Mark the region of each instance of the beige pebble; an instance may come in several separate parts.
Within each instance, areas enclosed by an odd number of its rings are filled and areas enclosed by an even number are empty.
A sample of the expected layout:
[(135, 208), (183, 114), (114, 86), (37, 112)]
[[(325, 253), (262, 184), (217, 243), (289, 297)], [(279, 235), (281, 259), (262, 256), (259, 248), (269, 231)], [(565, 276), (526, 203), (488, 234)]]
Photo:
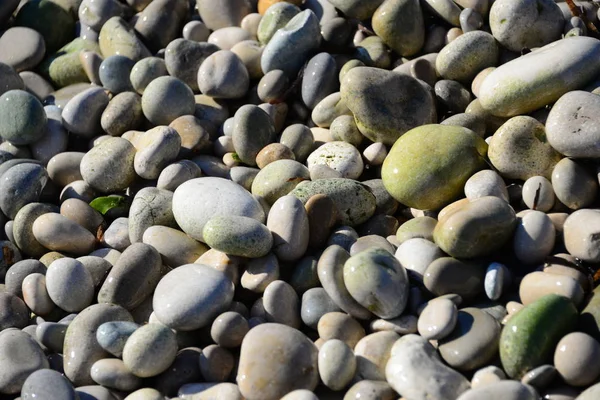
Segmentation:
[(320, 337), (324, 340), (337, 339), (341, 340), (347, 344), (350, 348), (354, 348), (358, 341), (365, 336), (364, 328), (353, 318), (347, 314), (340, 312), (329, 312), (320, 318), (317, 329)]
[(418, 331), (421, 336), (429, 340), (434, 340), (441, 339), (450, 334), (456, 325), (458, 313), (457, 306), (450, 300), (442, 298), (429, 301), (421, 313), (418, 320)]
[(564, 379), (567, 384), (574, 386), (586, 386), (594, 382), (600, 374), (600, 363), (597, 361), (600, 357), (600, 343), (592, 337), (582, 332), (573, 332), (563, 337), (557, 345), (554, 355), (554, 364), (560, 375)]

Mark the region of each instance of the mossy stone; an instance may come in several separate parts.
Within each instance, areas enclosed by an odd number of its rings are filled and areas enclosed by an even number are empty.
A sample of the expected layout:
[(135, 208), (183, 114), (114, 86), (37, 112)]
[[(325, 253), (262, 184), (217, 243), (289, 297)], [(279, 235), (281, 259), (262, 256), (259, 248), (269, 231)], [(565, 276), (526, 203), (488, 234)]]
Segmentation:
[(100, 52), (98, 44), (92, 41), (81, 38), (76, 38), (60, 49), (54, 54), (45, 59), (39, 67), (41, 74), (48, 78), (55, 88), (60, 88), (79, 83), (88, 83), (89, 79), (82, 64), (79, 56), (81, 52), (87, 51)]

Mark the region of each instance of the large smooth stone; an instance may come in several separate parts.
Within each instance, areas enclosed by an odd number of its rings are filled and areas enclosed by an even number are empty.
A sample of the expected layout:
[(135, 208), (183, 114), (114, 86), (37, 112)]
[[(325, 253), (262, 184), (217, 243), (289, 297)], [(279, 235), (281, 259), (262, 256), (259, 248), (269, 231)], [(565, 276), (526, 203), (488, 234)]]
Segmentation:
[(82, 226), (62, 215), (57, 213), (46, 213), (37, 218), (32, 225), (32, 232), (35, 239), (44, 247), (51, 250), (73, 254), (79, 256), (87, 255), (94, 250), (96, 242), (96, 237)]
[(46, 48), (43, 36), (35, 30), (24, 27), (13, 27), (4, 32), (0, 38), (0, 62), (5, 63), (9, 65), (19, 72), (25, 70), (33, 69), (44, 57)]
[(26, 3), (20, 7), (15, 19), (16, 25), (30, 28), (38, 32), (43, 36), (46, 46), (48, 52), (54, 52), (73, 38), (75, 34), (75, 18), (55, 1), (45, 0), (35, 0)]
[(96, 304), (85, 309), (78, 314), (68, 326), (65, 338), (63, 350), (64, 358), (64, 369), (66, 377), (77, 386), (94, 384), (90, 374), (92, 365), (99, 360), (110, 356), (98, 343), (96, 337), (96, 331), (100, 325), (106, 322), (117, 321), (123, 321), (134, 322), (128, 311), (119, 306), (112, 304)]
[(196, 42), (191, 40), (179, 39), (175, 39), (169, 43), (165, 50), (165, 62), (167, 70), (171, 76), (179, 79), (188, 85), (195, 92), (199, 92), (198, 81), (198, 70), (207, 57), (219, 50), (217, 46), (213, 44), (204, 42)]
[(468, 179), (476, 172), (485, 167), (485, 157), (487, 150), (487, 145), (479, 136), (469, 129), (456, 126), (436, 125), (432, 124), (419, 127), (411, 130), (398, 139), (390, 151), (383, 164), (381, 175), (385, 186), (389, 193), (397, 200), (404, 205), (421, 210), (433, 210), (441, 208), (462, 195), (464, 186)]
[(365, 67), (356, 67), (347, 72), (341, 82), (341, 97), (353, 114), (357, 125), (362, 134), (374, 142), (381, 142), (387, 145), (391, 145), (406, 132), (416, 127), (436, 122), (436, 115), (435, 102), (430, 90), (420, 82), (409, 75), (399, 74), (377, 68)]
[(203, 231), (203, 240), (213, 249), (236, 256), (252, 258), (257, 258), (265, 256), (271, 249), (273, 242), (273, 236), (267, 227), (255, 219), (242, 216), (220, 215), (212, 218), (205, 224)]
[(319, 382), (318, 365), (318, 351), (316, 347), (304, 334), (297, 330), (281, 324), (267, 323), (256, 326), (248, 332), (242, 343), (238, 370), (236, 379), (241, 393), (247, 400), (275, 400), (279, 399), (289, 392), (300, 389), (314, 390)]
[(134, 159), (136, 152), (135, 147), (127, 140), (120, 137), (116, 137), (106, 139), (88, 151), (81, 160), (80, 169), (83, 180), (96, 190), (105, 193), (111, 193), (126, 189), (132, 183), (135, 178)]
[(593, 62), (600, 57), (600, 41), (593, 38), (580, 36), (562, 39), (545, 46), (540, 49), (508, 62), (497, 68), (488, 75), (481, 84), (479, 91), (479, 99), (483, 108), (496, 116), (507, 117), (528, 113), (558, 100), (563, 94), (582, 87), (600, 72), (600, 66)]
[(0, 96), (0, 136), (4, 141), (8, 141), (14, 145), (26, 145), (31, 144), (41, 139), (46, 132), (47, 117), (45, 113), (41, 102), (31, 94), (23, 90), (10, 90)]
[(577, 310), (571, 300), (555, 294), (549, 294), (526, 306), (513, 316), (509, 320), (502, 330), (499, 347), (501, 360), (503, 368), (509, 377), (519, 379), (530, 370), (550, 361), (555, 349), (556, 345), (561, 338), (576, 328), (577, 316)]
[(79, 398), (72, 385), (64, 375), (57, 371), (49, 369), (43, 369), (35, 372), (30, 375), (24, 383), (21, 392), (22, 400), (45, 399), (77, 400)]
[(547, 139), (551, 146), (560, 153), (568, 157), (577, 158), (600, 158), (600, 96), (583, 91), (572, 91), (563, 95), (553, 106), (546, 120), (546, 131)]
[(0, 393), (7, 394), (15, 394), (19, 393), (26, 379), (35, 371), (49, 368), (48, 360), (46, 358), (43, 351), (37, 342), (28, 334), (17, 329), (3, 330), (0, 334)]
[(103, 112), (109, 103), (109, 97), (103, 88), (93, 87), (78, 94), (71, 99), (64, 108), (62, 114), (63, 126), (71, 132), (86, 139), (90, 139), (94, 136), (99, 134), (103, 131), (100, 123)]
[(390, 48), (403, 57), (407, 57), (418, 53), (422, 48), (425, 41), (425, 31), (423, 15), (420, 2), (416, 0), (386, 0), (377, 9), (373, 15), (372, 22), (373, 30)]
[(273, 235), (273, 251), (279, 260), (284, 261), (295, 261), (299, 259), (303, 256), (307, 249), (309, 241), (309, 222), (306, 210), (304, 206), (300, 200), (294, 196), (287, 195), (278, 199), (271, 207), (267, 220), (267, 226)]
[(417, 335), (409, 334), (399, 339), (392, 348), (391, 355), (385, 369), (385, 374), (387, 381), (393, 389), (406, 399), (450, 400), (455, 399), (470, 388), (469, 381), (459, 373), (443, 364), (440, 360), (435, 349), (428, 341)]
[(46, 272), (46, 285), (49, 296), (53, 303), (62, 309), (68, 312), (78, 312), (89, 306), (92, 302), (94, 295), (94, 286), (91, 273), (85, 267), (81, 262), (71, 258), (64, 257), (51, 263)]
[(253, 218), (262, 223), (265, 219), (265, 212), (257, 200), (241, 186), (226, 179), (213, 177), (203, 177), (190, 180), (182, 184), (175, 190), (173, 198), (173, 216), (183, 231), (193, 238), (203, 242), (203, 229), (208, 220), (217, 215), (233, 215)]
[(177, 353), (177, 340), (174, 332), (166, 326), (156, 323), (149, 323), (137, 329), (126, 341), (123, 351), (123, 361), (127, 369), (136, 376), (143, 378), (155, 376), (165, 371), (171, 365), (175, 358)]
[(174, 329), (185, 331), (194, 330), (207, 325), (219, 314), (228, 308), (233, 298), (234, 285), (224, 273), (206, 265), (198, 264), (187, 264), (173, 270), (164, 276), (158, 284), (154, 293), (153, 302), (154, 313), (160, 322)]
[(496, 66), (499, 54), (499, 49), (493, 36), (486, 32), (480, 31), (475, 31), (462, 34), (443, 48), (436, 59), (435, 65), (437, 71), (443, 78), (468, 83), (472, 81), (478, 73), (486, 68)]

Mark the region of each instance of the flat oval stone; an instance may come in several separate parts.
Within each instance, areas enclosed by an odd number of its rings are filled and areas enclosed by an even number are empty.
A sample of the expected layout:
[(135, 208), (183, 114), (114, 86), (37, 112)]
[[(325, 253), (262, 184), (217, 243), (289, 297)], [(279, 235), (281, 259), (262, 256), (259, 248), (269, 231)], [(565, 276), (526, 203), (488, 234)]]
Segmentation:
[(252, 182), (251, 189), (252, 194), (264, 198), (267, 203), (273, 204), (282, 197), (287, 195), (302, 182), (310, 180), (310, 172), (306, 166), (299, 162), (292, 160), (278, 160), (270, 163), (263, 168), (257, 173)]
[(59, 372), (49, 369), (42, 369), (32, 373), (23, 384), (21, 391), (21, 398), (25, 400), (44, 398), (52, 398), (68, 400), (76, 400), (78, 397), (71, 383)]
[(160, 322), (174, 329), (186, 331), (198, 329), (210, 323), (215, 316), (226, 310), (229, 306), (233, 297), (234, 285), (224, 274), (207, 265), (195, 264), (187, 264), (173, 270), (164, 276), (157, 285), (153, 298), (154, 313)]
[(302, 100), (307, 107), (312, 110), (324, 98), (334, 92), (338, 91), (339, 87), (337, 76), (337, 67), (334, 58), (328, 53), (319, 53), (309, 60), (304, 70), (303, 75), (301, 91)]
[(576, 158), (595, 158), (600, 157), (600, 149), (598, 143), (596, 124), (598, 124), (598, 111), (600, 107), (600, 100), (596, 95), (583, 91), (572, 91), (561, 96), (552, 108), (546, 121), (546, 132), (548, 141), (557, 151), (566, 156)]
[(165, 226), (155, 225), (146, 229), (143, 236), (143, 243), (147, 244), (157, 249), (161, 256), (165, 264), (173, 268), (186, 264), (192, 263), (205, 253), (208, 249), (205, 245), (191, 238), (181, 231)]
[(201, 0), (197, 2), (199, 14), (209, 29), (214, 30), (225, 27), (232, 26), (239, 26), (243, 18), (248, 14), (252, 12), (250, 3), (243, 0), (227, 0), (221, 3), (217, 4), (209, 0)]
[(376, 248), (366, 250), (351, 257), (344, 263), (344, 283), (349, 293), (357, 302), (380, 318), (393, 318), (398, 316), (403, 312), (408, 300), (408, 277), (406, 271), (392, 254), (382, 249)]
[(177, 351), (177, 342), (176, 337), (172, 330), (162, 324), (150, 323), (139, 328), (128, 338), (123, 350), (123, 361), (127, 370), (131, 371), (134, 375), (143, 378), (155, 376), (166, 370), (175, 359)]
[(241, 61), (232, 51), (222, 50), (214, 53), (207, 57), (198, 70), (198, 87), (203, 94), (216, 98), (221, 98), (230, 99), (243, 97), (247, 91), (249, 86), (249, 77), (247, 69)]
[(136, 143), (136, 147), (137, 151), (134, 158), (134, 168), (138, 176), (147, 179), (157, 179), (164, 168), (175, 160), (180, 151), (181, 145), (181, 138), (175, 129), (163, 126), (158, 126), (146, 132)]
[(41, 102), (33, 95), (23, 90), (10, 90), (4, 92), (0, 97), (0, 137), (6, 141), (8, 141), (15, 145), (25, 145), (33, 143), (42, 138), (45, 132), (45, 128), (47, 123), (47, 117), (45, 113)]
[(577, 311), (570, 299), (554, 294), (549, 294), (526, 306), (511, 317), (502, 330), (499, 347), (502, 365), (508, 376), (519, 379), (528, 371), (545, 363), (552, 355), (559, 340), (576, 326), (577, 316)]
[(120, 359), (104, 359), (96, 361), (92, 366), (91, 371), (92, 380), (105, 387), (128, 392), (137, 389), (142, 383), (141, 379), (132, 374)]
[(123, 252), (113, 267), (110, 271), (98, 293), (98, 303), (110, 303), (119, 305), (128, 310), (132, 310), (143, 302), (153, 291), (160, 280), (162, 263), (160, 255), (156, 249), (149, 245), (141, 243), (134, 243)]
[(307, 249), (309, 240), (309, 222), (306, 210), (301, 201), (295, 196), (288, 195), (279, 198), (271, 207), (267, 220), (267, 227), (271, 232), (273, 236), (273, 251), (279, 260), (284, 261), (294, 261), (299, 259), (303, 256)]
[(6, 394), (18, 394), (29, 376), (36, 371), (50, 368), (43, 351), (35, 340), (28, 334), (17, 329), (5, 330), (0, 334), (0, 365), (2, 368), (2, 374), (0, 374), (0, 392)]
[(114, 321), (110, 322), (106, 322), (99, 326), (96, 332), (96, 338), (99, 344), (103, 349), (117, 357), (121, 357), (122, 355), (123, 349), (127, 340), (139, 327), (139, 325), (133, 322), (123, 321)]
[(349, 253), (341, 247), (337, 245), (332, 245), (327, 247), (320, 257), (317, 267), (318, 275), (321, 284), (336, 305), (349, 314), (357, 318), (364, 319), (369, 319), (372, 313), (358, 303), (349, 292), (344, 282), (344, 264), (350, 257)]
[(314, 52), (319, 46), (321, 41), (319, 22), (315, 14), (310, 10), (304, 10), (295, 16), (282, 28), (275, 33), (265, 48), (261, 60), (261, 66), (264, 73), (277, 69), (283, 71), (290, 78), (296, 75), (310, 54)]
[(522, 304), (527, 305), (533, 303), (540, 298), (548, 294), (556, 294), (568, 298), (577, 306), (582, 302), (583, 296), (583, 290), (575, 278), (565, 275), (550, 274), (537, 271), (525, 275), (520, 284), (519, 290), (519, 294)]
[(265, 289), (263, 296), (263, 305), (267, 322), (273, 322), (283, 324), (298, 329), (301, 325), (301, 321), (299, 312), (299, 298), (292, 286), (285, 281), (277, 280), (268, 285)]
[(418, 320), (418, 331), (421, 336), (428, 340), (435, 340), (442, 339), (452, 333), (457, 322), (458, 311), (455, 303), (450, 300), (443, 298), (440, 298), (429, 301), (421, 313)]
[(127, 91), (117, 95), (112, 99), (104, 110), (101, 117), (101, 125), (103, 130), (111, 136), (120, 136), (127, 131), (137, 129), (143, 119), (143, 115), (141, 105), (141, 97), (132, 91)]
[(148, 46), (149, 49), (153, 52), (163, 49), (173, 40), (177, 38), (181, 33), (181, 28), (189, 11), (189, 4), (184, 1), (176, 0), (157, 0), (149, 3), (143, 10), (133, 25), (136, 32)]
[(381, 142), (387, 145), (392, 145), (401, 136), (408, 131), (418, 126), (435, 122), (436, 118), (435, 102), (430, 92), (417, 80), (407, 75), (394, 73), (377, 68), (361, 67), (349, 70), (341, 82), (341, 98), (354, 115), (357, 126), (363, 135), (375, 142)]
[(490, 362), (492, 358), (496, 356), (501, 330), (501, 326), (498, 321), (487, 313), (476, 308), (463, 308), (458, 313), (456, 327), (450, 335), (439, 341), (438, 349), (441, 356), (448, 365), (459, 370), (473, 370), (481, 367)]
[(508, 190), (506, 189), (506, 185), (504, 181), (497, 172), (490, 170), (484, 170), (476, 173), (469, 178), (465, 184), (464, 191), (467, 198), (471, 200), (487, 196), (496, 196), (508, 202), (509, 200)]
[(296, 196), (305, 204), (314, 195), (319, 194), (323, 194), (331, 198), (335, 204), (338, 211), (339, 220), (340, 224), (345, 225), (355, 226), (365, 222), (374, 214), (376, 207), (376, 203), (375, 196), (359, 182), (350, 179), (338, 178), (333, 178), (329, 179), (321, 179), (309, 182), (305, 182), (297, 186), (290, 194)]
[(350, 348), (354, 348), (361, 339), (365, 337), (365, 330), (358, 321), (346, 313), (340, 312), (329, 312), (322, 317), (319, 321), (317, 328), (319, 334), (319, 338), (326, 342), (327, 341), (333, 339), (338, 339), (347, 344)]
[[(182, 184), (175, 190), (173, 198), (173, 214), (178, 224), (186, 234), (197, 240), (204, 241), (202, 232), (207, 221), (215, 215), (235, 215), (253, 218), (261, 222), (265, 220), (265, 214), (262, 207), (254, 197), (239, 185), (226, 179), (214, 177), (203, 177), (190, 180)], [(203, 207), (197, 207), (200, 203)]]
[(132, 69), (130, 75), (130, 80), (136, 92), (141, 95), (150, 82), (157, 78), (168, 74), (165, 61), (163, 59), (156, 57), (146, 57), (137, 62)]
[(239, 313), (232, 311), (228, 311), (218, 316), (213, 323), (210, 331), (212, 339), (220, 346), (226, 348), (236, 348), (240, 346), (243, 339), (249, 330), (248, 321)]
[(502, 381), (491, 383), (482, 387), (474, 388), (462, 394), (457, 400), (473, 400), (485, 398), (491, 400), (534, 400), (539, 398), (539, 395), (533, 387), (515, 381), (505, 380), (507, 381)]
[(331, 339), (324, 343), (319, 350), (318, 357), (318, 364), (319, 374), (324, 385), (332, 390), (337, 391), (341, 390), (349, 384), (355, 373), (357, 364), (354, 354), (348, 345), (337, 339)]
[(55, 305), (49, 295), (46, 286), (46, 279), (44, 275), (40, 273), (35, 273), (27, 276), (23, 281), (22, 287), (23, 299), (25, 303), (34, 314), (41, 316), (47, 315), (54, 309)]
[[(315, 390), (319, 380), (318, 367), (318, 351), (312, 342), (301, 332), (281, 324), (267, 323), (256, 326), (249, 331), (242, 343), (237, 378), (240, 392), (246, 398), (250, 400), (254, 399), (275, 400), (292, 391), (298, 389)], [(268, 385), (262, 384), (266, 378), (272, 383)]]
[(36, 219), (32, 226), (32, 232), (36, 240), (43, 246), (51, 250), (58, 251), (62, 251), (76, 255), (87, 255), (95, 248), (96, 242), (95, 236), (82, 226), (60, 214), (54, 213), (45, 213)]
[(436, 59), (436, 71), (444, 78), (464, 82), (471, 82), (480, 71), (486, 68), (496, 66), (499, 55), (499, 49), (493, 36), (487, 32), (481, 31), (474, 31), (465, 33), (454, 40), (443, 48)]
[[(408, 206), (422, 210), (439, 209), (457, 198), (462, 194), (464, 185), (472, 174), (483, 168), (484, 164), (483, 158), (487, 150), (487, 145), (481, 138), (467, 128), (434, 124), (423, 126), (413, 129), (402, 136), (394, 145), (383, 163), (382, 172), (382, 177), (385, 187), (396, 200)], [(441, 160), (440, 163), (430, 163), (431, 157)]]
[(600, 53), (600, 41), (585, 37), (569, 37), (552, 43), (538, 50), (504, 64), (493, 71), (485, 78), (481, 85), (479, 99), (483, 108), (497, 116), (508, 117), (527, 113), (533, 111), (557, 100), (565, 93), (580, 88), (598, 74), (598, 68), (587, 60), (597, 59)]
[(44, 57), (46, 48), (43, 36), (35, 30), (25, 27), (13, 27), (5, 31), (0, 38), (0, 62), (4, 63), (12, 67), (18, 72), (26, 70), (32, 69), (41, 62)]
[(430, 398), (435, 399), (456, 398), (471, 387), (469, 382), (459, 373), (443, 364), (437, 356), (435, 348), (424, 339), (417, 335), (409, 334), (399, 339), (392, 348), (391, 355), (385, 369), (386, 380), (395, 391), (406, 398)]
[(575, 210), (591, 205), (596, 197), (598, 190), (598, 180), (588, 172), (584, 166), (574, 160), (568, 158), (564, 158), (555, 165), (552, 174), (551, 182), (557, 199), (569, 208)]
[(85, 153), (81, 152), (71, 152), (67, 151), (56, 154), (48, 161), (47, 168), (48, 175), (53, 182), (60, 187), (64, 187), (71, 183), (82, 179), (80, 168), (80, 165)]
[(80, 167), (82, 176), (85, 181), (96, 190), (105, 193), (117, 192), (126, 188), (132, 183), (135, 177), (134, 160), (136, 149), (128, 140), (118, 137), (106, 139), (88, 151), (81, 161)]

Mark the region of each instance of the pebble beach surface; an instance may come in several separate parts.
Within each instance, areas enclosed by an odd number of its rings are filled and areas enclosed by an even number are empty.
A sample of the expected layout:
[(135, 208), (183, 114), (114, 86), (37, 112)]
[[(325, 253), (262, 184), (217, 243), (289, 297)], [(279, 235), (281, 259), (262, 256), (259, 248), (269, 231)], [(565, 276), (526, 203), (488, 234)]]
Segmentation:
[(507, 0), (0, 0), (0, 400), (600, 400), (600, 6), (588, 0)]

